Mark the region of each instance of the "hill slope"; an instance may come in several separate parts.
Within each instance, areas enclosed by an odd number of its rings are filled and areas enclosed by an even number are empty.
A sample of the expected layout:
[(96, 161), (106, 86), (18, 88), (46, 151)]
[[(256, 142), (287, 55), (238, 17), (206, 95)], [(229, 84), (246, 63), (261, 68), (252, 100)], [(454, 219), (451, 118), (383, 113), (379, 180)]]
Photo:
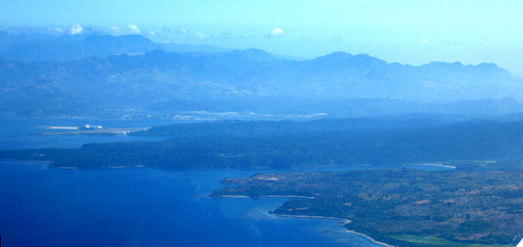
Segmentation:
[[(466, 66), (459, 63), (433, 63), (416, 67), (407, 65), (391, 64), (367, 55), (352, 55), (344, 53), (336, 53), (306, 61), (282, 60), (260, 50), (251, 49), (217, 53), (169, 53), (159, 50), (154, 50), (142, 55), (126, 55), (84, 58), (76, 61), (28, 63), (0, 60), (0, 111), (37, 115), (80, 114), (103, 115), (103, 111), (124, 111), (134, 109), (144, 112), (186, 110), (216, 110), (221, 105), (231, 105), (221, 110), (241, 110), (273, 109), (291, 112), (299, 111), (301, 104), (310, 109), (343, 110), (347, 107), (358, 108), (359, 104), (347, 105), (347, 101), (358, 99), (380, 99), (370, 104), (386, 112), (395, 103), (406, 112), (436, 112), (446, 108), (439, 105), (452, 102), (494, 99), (485, 108), (494, 109), (501, 104), (500, 110), (521, 109), (517, 100), (523, 100), (523, 81), (493, 64), (481, 64), (477, 66)], [(463, 107), (475, 108), (486, 102), (472, 103), (464, 103)], [(496, 102), (507, 97), (515, 98), (514, 102), (506, 101)], [(452, 110), (463, 106), (459, 104), (448, 108)], [(182, 107), (192, 104), (188, 109)]]

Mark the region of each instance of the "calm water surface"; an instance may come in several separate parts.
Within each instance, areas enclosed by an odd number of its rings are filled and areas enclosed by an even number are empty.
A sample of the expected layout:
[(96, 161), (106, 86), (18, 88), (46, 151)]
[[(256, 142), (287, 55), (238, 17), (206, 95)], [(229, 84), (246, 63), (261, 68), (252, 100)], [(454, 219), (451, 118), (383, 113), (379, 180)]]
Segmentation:
[(277, 198), (260, 199), (232, 198), (214, 199), (207, 197), (212, 191), (221, 187), (219, 182), (226, 177), (236, 177), (253, 175), (253, 171), (169, 171), (154, 169), (73, 170), (47, 169), (43, 163), (25, 163), (1, 162), (0, 167), (0, 229), (4, 246), (375, 246), (362, 236), (345, 233), (339, 222), (335, 220), (301, 219), (275, 217), (267, 213), (282, 204), (285, 199)]
[[(48, 169), (46, 163), (32, 162), (14, 162), (0, 161), (0, 231), (3, 246), (294, 246), (378, 246), (362, 236), (346, 233), (340, 222), (335, 220), (283, 218), (268, 214), (287, 199), (281, 198), (251, 199), (241, 198), (208, 198), (211, 192), (222, 187), (220, 181), (227, 177), (243, 177), (252, 175), (260, 171), (215, 170), (211, 171), (171, 171), (143, 168), (93, 170), (70, 170)], [(52, 147), (73, 147), (95, 141), (135, 141), (138, 137), (49, 136), (35, 135), (43, 126), (56, 125), (81, 125), (86, 123), (99, 124), (112, 127), (136, 127), (166, 125), (169, 121), (77, 120), (33, 119), (1, 116), (0, 122), (4, 127), (0, 132), (0, 149)]]

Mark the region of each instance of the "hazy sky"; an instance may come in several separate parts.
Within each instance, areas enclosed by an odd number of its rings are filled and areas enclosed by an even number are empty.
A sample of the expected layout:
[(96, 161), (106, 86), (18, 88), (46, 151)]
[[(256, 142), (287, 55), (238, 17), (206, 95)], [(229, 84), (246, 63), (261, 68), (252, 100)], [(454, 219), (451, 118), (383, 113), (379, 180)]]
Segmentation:
[(73, 33), (101, 30), (114, 34), (139, 33), (157, 41), (215, 45), (228, 48), (259, 48), (277, 54), (308, 58), (342, 50), (353, 54), (366, 53), (393, 62), (407, 63), (417, 65), (433, 61), (462, 62), (466, 64), (477, 64), (483, 62), (494, 62), (519, 76), (523, 75), (523, 1), (519, 0), (362, 0), (329, 0), (323, 1), (301, 0), (278, 1), (228, 0), (188, 0), (184, 1), (170, 0), (145, 1), (103, 0), (2, 0), (0, 7), (0, 24), (4, 30), (10, 27), (37, 27)]

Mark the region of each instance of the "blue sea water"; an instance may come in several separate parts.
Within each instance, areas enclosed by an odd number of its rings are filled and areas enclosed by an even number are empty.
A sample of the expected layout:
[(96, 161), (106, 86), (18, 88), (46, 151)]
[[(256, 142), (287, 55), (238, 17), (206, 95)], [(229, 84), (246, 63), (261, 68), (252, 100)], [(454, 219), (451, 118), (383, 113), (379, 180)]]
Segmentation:
[[(362, 236), (346, 232), (340, 221), (325, 219), (312, 219), (277, 217), (268, 213), (289, 199), (281, 198), (249, 199), (245, 198), (211, 198), (207, 195), (223, 186), (219, 182), (228, 177), (243, 177), (252, 175), (261, 171), (216, 170), (210, 171), (173, 171), (145, 168), (90, 170), (70, 170), (48, 169), (45, 162), (24, 162), (0, 161), (0, 231), (3, 246), (196, 246), (348, 246), (379, 246)], [(41, 119), (27, 119), (15, 117), (3, 117), (0, 122), (4, 127), (0, 133), (0, 148), (5, 149), (48, 147), (72, 147), (94, 141), (130, 141), (137, 137), (43, 136), (33, 134), (45, 124), (62, 125), (71, 124), (71, 120)], [(112, 124), (116, 127), (127, 127), (160, 125), (166, 122), (137, 122), (118, 120), (98, 120), (95, 124)], [(82, 124), (87, 120), (74, 120), (72, 124)]]
[(345, 233), (340, 222), (333, 220), (285, 218), (274, 216), (268, 213), (283, 203), (284, 198), (251, 199), (245, 198), (213, 198), (207, 197), (212, 191), (221, 187), (219, 182), (226, 177), (252, 176), (253, 171), (169, 171), (145, 168), (98, 170), (67, 170), (47, 169), (44, 163), (27, 162), (23, 163), (9, 162), (1, 162), (0, 167), (0, 231), (2, 235), (3, 246), (376, 246), (363, 236)]

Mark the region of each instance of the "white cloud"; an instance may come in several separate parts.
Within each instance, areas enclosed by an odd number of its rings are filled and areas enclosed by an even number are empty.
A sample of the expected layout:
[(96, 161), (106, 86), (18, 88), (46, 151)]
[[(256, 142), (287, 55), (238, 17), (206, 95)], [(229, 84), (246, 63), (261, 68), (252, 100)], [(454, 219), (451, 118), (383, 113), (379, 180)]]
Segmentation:
[(422, 38), (422, 42), (426, 44), (430, 43), (428, 42), (430, 41), (426, 38)]
[(55, 28), (52, 30), (58, 33), (63, 33), (63, 29), (61, 28), (55, 27), (57, 28)]
[(115, 33), (120, 33), (121, 32), (121, 28), (120, 28), (116, 26), (111, 26), (111, 31)]
[(171, 28), (167, 27), (163, 27), (161, 30), (157, 31), (156, 30), (156, 34), (170, 37), (185, 37), (189, 35), (192, 36), (200, 36), (193, 33), (191, 33), (188, 29), (181, 27)]
[(149, 34), (152, 35), (156, 35), (156, 32), (154, 31), (150, 31)]
[(199, 32), (200, 33), (196, 33), (196, 36), (200, 38), (207, 38), (211, 37), (203, 33)]
[(280, 36), (286, 33), (285, 32), (283, 29), (282, 29), (278, 27), (273, 29), (269, 32), (269, 36), (274, 37)]
[(84, 33), (84, 28), (80, 25), (77, 24), (70, 26), (67, 32), (71, 35), (75, 35)]
[(135, 24), (131, 24), (126, 27), (131, 31), (129, 32), (137, 34), (141, 33), (141, 31), (138, 26), (134, 25)]

